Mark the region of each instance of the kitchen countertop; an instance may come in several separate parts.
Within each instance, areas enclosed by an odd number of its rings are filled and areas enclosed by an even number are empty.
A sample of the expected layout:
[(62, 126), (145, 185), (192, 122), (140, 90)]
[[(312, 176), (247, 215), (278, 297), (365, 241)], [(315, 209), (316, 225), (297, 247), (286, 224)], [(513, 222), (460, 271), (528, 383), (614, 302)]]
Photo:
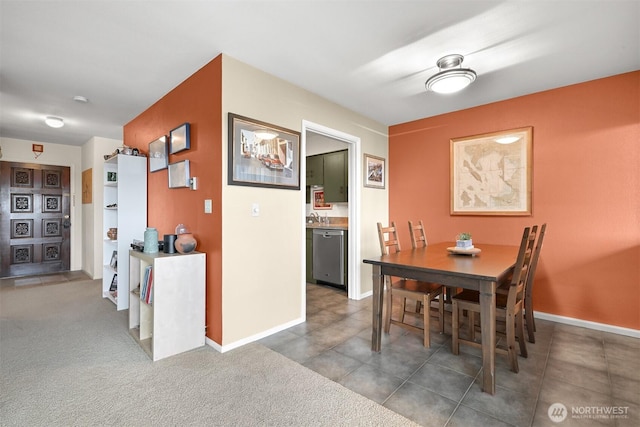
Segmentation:
[(329, 229), (348, 230), (348, 224), (344, 223), (333, 223), (335, 224), (329, 223), (330, 224), (321, 223), (313, 222), (315, 223), (310, 223), (306, 222), (306, 228), (309, 229)]
[(325, 229), (344, 230), (348, 230), (348, 217), (320, 217), (323, 221), (325, 220), (329, 222), (319, 222), (314, 218), (310, 216), (306, 216), (306, 229)]

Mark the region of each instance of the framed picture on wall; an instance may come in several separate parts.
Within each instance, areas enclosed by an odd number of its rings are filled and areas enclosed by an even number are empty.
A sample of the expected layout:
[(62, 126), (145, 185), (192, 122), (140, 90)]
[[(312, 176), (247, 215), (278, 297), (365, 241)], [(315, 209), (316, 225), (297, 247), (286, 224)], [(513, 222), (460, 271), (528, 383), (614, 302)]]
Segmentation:
[(184, 150), (190, 149), (190, 123), (185, 123), (172, 130), (171, 130), (169, 139), (170, 143), (170, 154), (174, 154)]
[(168, 165), (168, 184), (169, 188), (182, 188), (189, 187), (190, 181), (190, 160), (184, 160), (179, 162), (173, 163)]
[(452, 139), (450, 139), (450, 167), (451, 215), (497, 215), (526, 216), (531, 215), (532, 140), (532, 126)]
[(300, 132), (291, 130), (264, 122), (229, 113), (228, 136), (228, 185), (235, 185), (300, 190)]
[(364, 154), (364, 163), (363, 167), (364, 173), (364, 186), (367, 187), (383, 189), (385, 188), (385, 177), (386, 173), (385, 166), (385, 159), (380, 157), (375, 156), (368, 154)]
[(332, 204), (330, 203), (326, 203), (324, 199), (324, 190), (320, 189), (316, 189), (318, 190), (312, 190), (313, 208), (315, 210), (327, 210), (332, 209)]
[(167, 140), (166, 136), (163, 136), (149, 143), (149, 168), (150, 172), (153, 172), (168, 168), (168, 159)]

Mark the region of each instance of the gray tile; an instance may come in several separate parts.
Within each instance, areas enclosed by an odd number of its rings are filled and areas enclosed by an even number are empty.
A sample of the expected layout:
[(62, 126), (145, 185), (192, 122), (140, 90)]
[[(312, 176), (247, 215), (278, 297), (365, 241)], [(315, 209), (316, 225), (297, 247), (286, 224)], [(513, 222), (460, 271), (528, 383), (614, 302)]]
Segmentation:
[(489, 426), (494, 427), (512, 427), (512, 425), (503, 422), (498, 419), (493, 418), (488, 415), (463, 405), (460, 405), (455, 411), (449, 422), (445, 425), (448, 427), (485, 427)]
[(628, 403), (640, 404), (640, 381), (616, 375), (611, 375), (612, 395), (614, 399), (614, 403), (619, 404), (618, 400)]
[(308, 368), (313, 370), (325, 377), (337, 382), (338, 381), (362, 365), (362, 362), (331, 350), (329, 350), (307, 360), (303, 365)]
[(334, 347), (333, 350), (362, 362), (366, 362), (370, 360), (375, 353), (371, 349), (371, 341), (355, 335), (354, 337), (350, 338)]
[(498, 419), (506, 423), (516, 426), (526, 426), (530, 424), (535, 410), (536, 397), (525, 393), (521, 393), (498, 386), (496, 386), (496, 395), (491, 395), (482, 391), (481, 386), (481, 379), (479, 377), (462, 400), (461, 404)]
[(551, 379), (556, 381), (560, 381), (604, 394), (610, 394), (611, 390), (608, 371), (596, 370), (570, 362), (553, 359), (549, 359), (544, 375), (545, 379)]
[(463, 397), (474, 380), (474, 378), (435, 364), (427, 363), (420, 368), (409, 378), (409, 382), (416, 384), (457, 402)]
[(373, 366), (364, 364), (338, 382), (349, 389), (370, 399), (378, 403), (384, 402), (394, 391), (400, 387), (404, 380), (389, 374)]
[(432, 426), (437, 427), (444, 426), (456, 407), (457, 403), (438, 394), (412, 383), (405, 383), (394, 393), (389, 398), (383, 405), (384, 406), (423, 426)]
[(605, 407), (611, 406), (615, 403), (610, 395), (591, 390), (571, 384), (561, 379), (552, 379), (545, 376), (542, 385), (539, 398), (539, 404), (546, 404), (547, 409), (552, 404), (557, 403), (561, 403), (567, 407), (570, 412), (572, 407)]
[(412, 350), (402, 346), (394, 345), (385, 346), (380, 353), (376, 353), (367, 363), (387, 373), (403, 379), (409, 378), (429, 357), (429, 352), (421, 349), (417, 350)]
[(299, 336), (289, 330), (292, 328), (288, 329), (261, 339), (259, 343), (271, 349), (281, 347), (287, 343), (294, 339), (299, 338)]
[(453, 355), (448, 347), (442, 347), (429, 359), (429, 363), (433, 363), (453, 370), (469, 376), (475, 377), (482, 367), (482, 362), (481, 358), (467, 354), (461, 352), (459, 355)]

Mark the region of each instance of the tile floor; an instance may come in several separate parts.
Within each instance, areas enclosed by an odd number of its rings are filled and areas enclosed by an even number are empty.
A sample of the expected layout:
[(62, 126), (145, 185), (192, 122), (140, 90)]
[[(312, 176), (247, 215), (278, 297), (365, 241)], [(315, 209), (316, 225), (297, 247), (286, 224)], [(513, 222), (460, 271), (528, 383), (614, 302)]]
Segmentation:
[[(392, 325), (389, 336), (383, 333), (381, 353), (370, 351), (372, 298), (359, 301), (348, 300), (345, 292), (326, 286), (308, 284), (307, 289), (307, 322), (261, 340), (262, 344), (372, 400), (424, 426), (640, 426), (640, 339), (545, 321), (537, 321), (536, 344), (528, 343), (529, 358), (519, 358), (520, 373), (510, 372), (505, 356), (496, 355), (496, 396), (480, 392), (481, 362), (480, 350), (462, 345), (460, 356), (453, 355), (450, 348), (450, 316), (445, 319), (446, 334), (437, 333), (437, 321), (433, 322), (432, 345), (429, 349), (423, 347), (420, 335)], [(562, 403), (567, 410), (565, 419), (560, 423), (553, 422), (548, 414), (550, 405)], [(606, 415), (616, 410), (617, 415)]]
[(63, 282), (81, 280), (89, 280), (92, 278), (82, 271), (66, 271), (62, 272), (39, 275), (10, 278), (4, 278), (0, 279), (0, 288), (11, 287), (21, 287), (57, 284)]

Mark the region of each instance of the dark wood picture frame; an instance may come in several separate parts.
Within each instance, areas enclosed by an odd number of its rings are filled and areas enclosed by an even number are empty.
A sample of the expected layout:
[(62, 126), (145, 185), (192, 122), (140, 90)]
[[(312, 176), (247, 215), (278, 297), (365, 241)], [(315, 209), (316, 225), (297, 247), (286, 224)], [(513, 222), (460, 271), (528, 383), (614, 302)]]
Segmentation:
[(300, 143), (301, 133), (285, 128), (235, 114), (229, 112), (228, 117), (228, 184), (233, 185), (300, 190)]

